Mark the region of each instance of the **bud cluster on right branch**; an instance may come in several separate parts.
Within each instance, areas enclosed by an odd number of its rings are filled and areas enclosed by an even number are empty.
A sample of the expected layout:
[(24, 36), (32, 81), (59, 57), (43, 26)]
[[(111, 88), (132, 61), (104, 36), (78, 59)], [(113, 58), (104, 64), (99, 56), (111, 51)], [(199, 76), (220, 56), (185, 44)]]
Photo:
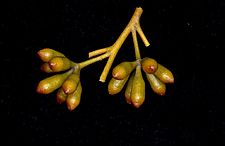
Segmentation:
[(113, 95), (118, 93), (122, 90), (128, 80), (127, 86), (125, 90), (125, 97), (126, 101), (128, 104), (132, 104), (134, 107), (138, 108), (144, 103), (145, 99), (145, 82), (142, 75), (142, 71), (140, 70), (143, 70), (149, 83), (151, 87), (154, 92), (161, 96), (165, 95), (166, 89), (166, 85), (164, 84), (170, 83), (174, 83), (174, 78), (172, 72), (165, 67), (160, 64), (154, 59), (146, 57), (140, 60), (135, 61), (131, 62), (123, 62), (118, 65), (113, 69), (112, 74), (112, 78), (109, 83), (108, 86), (108, 90), (109, 94)]

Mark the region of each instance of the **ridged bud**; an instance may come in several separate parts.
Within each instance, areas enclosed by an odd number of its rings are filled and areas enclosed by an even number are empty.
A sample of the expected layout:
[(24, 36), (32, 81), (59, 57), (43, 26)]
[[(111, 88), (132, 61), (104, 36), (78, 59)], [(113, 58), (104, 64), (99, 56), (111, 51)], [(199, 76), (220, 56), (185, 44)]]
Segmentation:
[(163, 96), (164, 95), (165, 95), (166, 90), (166, 86), (165, 83), (164, 83), (157, 78), (154, 74), (147, 74), (146, 72), (146, 76), (148, 80), (153, 91), (159, 95)]
[(39, 51), (38, 50), (38, 55), (41, 60), (45, 62), (49, 62), (52, 58), (58, 56), (59, 57), (63, 57), (65, 56), (61, 53), (52, 49), (49, 48), (45, 48), (43, 49)]
[(48, 63), (43, 63), (45, 64), (42, 64), (40, 69), (44, 72), (48, 73), (52, 73), (53, 72)]
[(49, 62), (50, 68), (51, 68), (53, 72), (57, 72), (64, 71), (70, 68), (71, 68), (71, 62), (68, 58), (64, 57), (56, 57), (52, 58)]
[(66, 101), (67, 97), (67, 94), (62, 90), (64, 89), (60, 88), (57, 93), (56, 95), (56, 99), (59, 104), (60, 104)]
[(80, 103), (81, 98), (82, 88), (80, 81), (79, 83), (76, 90), (72, 93), (68, 95), (66, 102), (67, 106), (67, 108), (71, 111), (75, 109)]
[(135, 62), (123, 62), (118, 65), (113, 69), (112, 74), (113, 78), (118, 79), (116, 80), (121, 80), (126, 78), (134, 69), (137, 63), (136, 64), (136, 60)]
[(157, 65), (158, 67), (157, 62), (157, 61), (151, 58), (145, 57), (147, 58), (143, 58), (141, 62), (142, 66), (142, 68), (144, 71), (145, 72), (150, 74), (154, 73), (157, 69)]
[(160, 64), (158, 64), (158, 68), (154, 74), (164, 83), (174, 83), (174, 78), (172, 72), (165, 67)]
[(111, 79), (108, 85), (108, 92), (111, 96), (112, 95), (119, 93), (121, 91), (129, 77), (128, 75), (126, 78), (122, 80), (118, 80), (113, 78)]
[(62, 84), (68, 76), (69, 74), (69, 72), (66, 72), (66, 73), (54, 75), (45, 79), (44, 79), (41, 81), (39, 83), (37, 87), (37, 90), (35, 90), (39, 93), (44, 94), (48, 94), (52, 92), (61, 86)]
[(145, 99), (145, 83), (143, 79), (141, 71), (141, 67), (139, 65), (138, 67), (137, 65), (136, 70), (133, 81), (132, 88), (131, 98), (132, 104), (135, 106), (133, 107), (139, 108), (143, 103)]
[(62, 87), (62, 88), (66, 94), (70, 94), (73, 93), (76, 89), (80, 81), (80, 74), (78, 73), (74, 73), (70, 75), (63, 84)]

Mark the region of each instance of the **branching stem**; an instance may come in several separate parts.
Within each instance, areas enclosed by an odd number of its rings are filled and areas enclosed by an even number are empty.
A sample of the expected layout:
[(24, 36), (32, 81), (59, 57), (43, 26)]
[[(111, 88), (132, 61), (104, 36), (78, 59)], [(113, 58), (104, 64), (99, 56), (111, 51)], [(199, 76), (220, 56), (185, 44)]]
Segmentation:
[(83, 62), (79, 63), (80, 69), (81, 69), (89, 65), (102, 60), (110, 56), (110, 53), (106, 53), (104, 54), (94, 58), (92, 58)]
[(91, 58), (95, 56), (100, 55), (107, 52), (108, 50), (109, 52), (110, 47), (106, 47), (106, 48), (99, 49), (91, 52), (89, 52), (89, 58)]
[[(143, 11), (141, 7), (137, 7), (130, 21), (118, 38), (112, 46), (96, 50), (89, 53), (89, 57), (90, 59), (80, 63), (79, 64), (80, 69), (81, 69), (91, 64), (102, 60), (106, 58), (108, 58), (107, 62), (104, 68), (100, 77), (99, 81), (104, 82), (105, 82), (107, 76), (111, 67), (118, 52), (124, 42), (129, 34), (132, 33), (135, 51), (136, 59), (140, 59), (140, 54), (137, 40), (136, 31), (137, 31), (145, 45), (145, 46), (149, 46), (150, 44), (146, 38), (140, 26), (139, 21), (140, 18)], [(91, 58), (94, 57), (96, 58)]]

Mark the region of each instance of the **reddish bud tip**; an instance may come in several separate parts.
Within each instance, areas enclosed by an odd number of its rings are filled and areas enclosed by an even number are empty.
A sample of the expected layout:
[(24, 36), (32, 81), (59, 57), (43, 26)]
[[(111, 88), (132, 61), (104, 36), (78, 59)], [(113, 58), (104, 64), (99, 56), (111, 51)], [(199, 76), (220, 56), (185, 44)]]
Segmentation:
[(37, 52), (39, 53), (37, 53), (39, 57), (42, 61), (47, 62), (52, 58), (52, 49), (46, 48), (43, 49), (39, 51)]
[(49, 94), (50, 93), (49, 90), (50, 84), (45, 83), (47, 84), (43, 84), (43, 82), (40, 82), (37, 87), (36, 92), (40, 93), (41, 94)]

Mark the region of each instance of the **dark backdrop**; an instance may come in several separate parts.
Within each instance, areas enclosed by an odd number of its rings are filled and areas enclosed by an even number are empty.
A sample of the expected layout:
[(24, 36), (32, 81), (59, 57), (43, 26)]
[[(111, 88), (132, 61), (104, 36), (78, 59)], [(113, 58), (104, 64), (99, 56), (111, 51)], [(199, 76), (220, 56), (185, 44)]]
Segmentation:
[[(1, 131), (4, 135), (0, 139), (10, 144), (14, 143), (21, 144), (89, 144), (102, 143), (108, 145), (173, 145), (177, 144), (184, 145), (215, 145), (222, 142), (225, 135), (224, 104), (225, 106), (224, 93), (225, 87), (224, 76), (223, 53), (218, 53), (225, 48), (224, 42), (225, 38), (224, 34), (225, 2), (212, 0), (204, 1), (180, 1), (176, 0), (168, 1), (159, 0), (155, 1), (143, 1), (107, 0), (98, 1), (92, 0), (66, 0), (56, 1), (52, 0), (40, 1), (25, 1), (9, 1), (5, 4), (1, 4), (1, 38), (0, 42), (1, 48), (1, 80), (0, 84), (1, 90)], [(109, 96), (107, 92), (107, 84), (111, 76), (109, 75), (105, 84), (98, 81), (106, 61), (96, 63), (82, 70), (81, 79), (83, 91), (80, 105), (72, 112), (68, 111), (65, 104), (60, 105), (56, 103), (55, 93), (47, 95), (40, 95), (35, 92), (38, 81), (48, 76), (39, 69), (41, 62), (36, 55), (37, 51), (45, 47), (49, 47), (62, 52), (71, 59), (78, 62), (87, 59), (88, 52), (111, 45), (115, 41), (130, 19), (137, 6), (141, 6), (144, 11), (140, 20), (142, 28), (152, 45), (146, 49), (140, 40), (141, 55), (154, 58), (173, 72), (175, 79), (175, 84), (167, 86), (167, 93), (163, 98), (155, 95), (146, 81), (146, 99), (141, 108), (136, 109), (126, 103), (124, 99), (124, 90), (115, 96)], [(132, 38), (128, 37), (121, 49), (113, 65), (126, 60), (134, 60)]]

